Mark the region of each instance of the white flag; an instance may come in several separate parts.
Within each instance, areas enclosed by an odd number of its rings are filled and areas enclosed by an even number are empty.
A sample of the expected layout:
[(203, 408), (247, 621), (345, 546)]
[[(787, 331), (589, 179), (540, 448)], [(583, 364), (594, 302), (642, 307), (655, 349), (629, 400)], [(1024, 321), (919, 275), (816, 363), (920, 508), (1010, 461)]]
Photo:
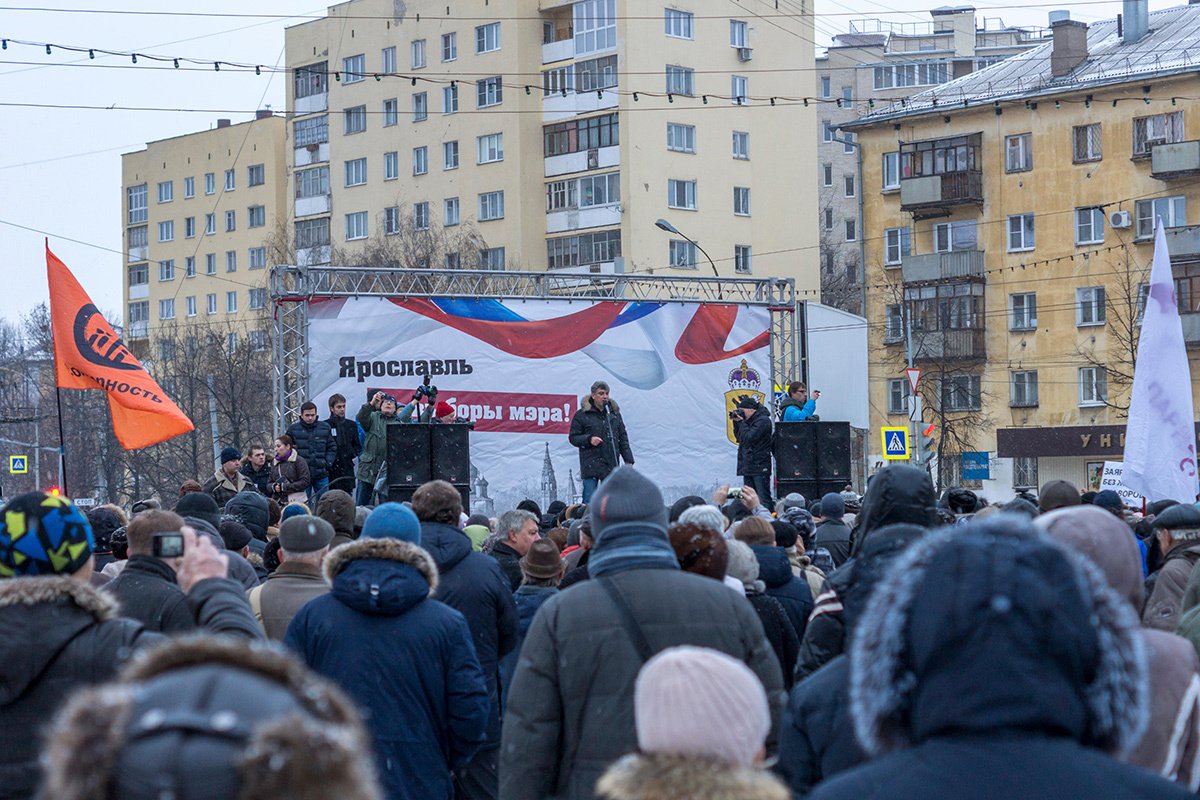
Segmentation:
[(1171, 267), (1162, 222), (1160, 217), (1157, 221), (1150, 284), (1145, 302), (1127, 425), (1124, 453), (1124, 482), (1127, 487), (1144, 495), (1148, 501), (1170, 498), (1187, 504), (1195, 501), (1198, 488), (1195, 427), (1189, 366), (1178, 310)]

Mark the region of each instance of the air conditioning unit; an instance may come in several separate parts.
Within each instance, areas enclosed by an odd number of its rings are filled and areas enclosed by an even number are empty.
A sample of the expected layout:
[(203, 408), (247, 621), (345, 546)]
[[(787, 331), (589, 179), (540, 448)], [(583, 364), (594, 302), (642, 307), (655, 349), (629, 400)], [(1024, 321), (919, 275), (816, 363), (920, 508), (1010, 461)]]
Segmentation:
[(1115, 211), (1110, 214), (1109, 221), (1111, 228), (1118, 229), (1129, 228), (1132, 224), (1132, 218), (1130, 212), (1121, 210), (1123, 211)]
[(599, 160), (598, 155), (598, 149), (593, 148), (588, 150), (587, 161), (587, 169), (597, 169)]
[(743, 62), (749, 62), (752, 58), (753, 48), (749, 47), (737, 47), (737, 53), (738, 59)]

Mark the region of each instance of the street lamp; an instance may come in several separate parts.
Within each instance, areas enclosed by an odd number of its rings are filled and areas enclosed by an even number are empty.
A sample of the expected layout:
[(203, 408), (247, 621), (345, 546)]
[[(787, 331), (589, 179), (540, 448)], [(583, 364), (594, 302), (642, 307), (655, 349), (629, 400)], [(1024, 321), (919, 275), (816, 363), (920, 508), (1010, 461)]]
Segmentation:
[(684, 234), (669, 222), (662, 218), (658, 218), (655, 223), (656, 227), (664, 231), (681, 237), (690, 243), (702, 252), (710, 262), (715, 276), (720, 279), (719, 273), (711, 256), (694, 240)]

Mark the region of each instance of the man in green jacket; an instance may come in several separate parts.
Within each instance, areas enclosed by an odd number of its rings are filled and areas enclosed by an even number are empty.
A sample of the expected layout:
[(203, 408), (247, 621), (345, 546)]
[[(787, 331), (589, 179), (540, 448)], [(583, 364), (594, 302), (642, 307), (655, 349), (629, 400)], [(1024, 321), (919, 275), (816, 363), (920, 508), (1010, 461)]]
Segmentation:
[(356, 505), (365, 506), (372, 504), (373, 489), (380, 470), (385, 463), (387, 446), (386, 429), (388, 422), (395, 420), (397, 412), (397, 400), (383, 391), (378, 391), (361, 407), (356, 416), (356, 420), (366, 433), (363, 450), (359, 457), (355, 500)]

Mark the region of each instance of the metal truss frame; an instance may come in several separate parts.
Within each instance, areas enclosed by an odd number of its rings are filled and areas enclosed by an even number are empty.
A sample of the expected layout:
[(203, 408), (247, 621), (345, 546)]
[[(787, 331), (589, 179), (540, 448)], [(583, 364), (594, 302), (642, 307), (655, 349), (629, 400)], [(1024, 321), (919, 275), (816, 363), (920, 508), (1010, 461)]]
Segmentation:
[(771, 313), (770, 338), (771, 384), (782, 387), (796, 375), (803, 381), (806, 371), (800, 360), (801, 348), (794, 279), (774, 277), (675, 277), (648, 275), (594, 275), (512, 271), (391, 269), (351, 267), (278, 265), (271, 269), (270, 283), (274, 317), (274, 396), (276, 432), (283, 431), (309, 398), (308, 302), (314, 299), (346, 297), (444, 297), (504, 299), (576, 299), (585, 301), (618, 300), (634, 302), (740, 304), (766, 307)]

